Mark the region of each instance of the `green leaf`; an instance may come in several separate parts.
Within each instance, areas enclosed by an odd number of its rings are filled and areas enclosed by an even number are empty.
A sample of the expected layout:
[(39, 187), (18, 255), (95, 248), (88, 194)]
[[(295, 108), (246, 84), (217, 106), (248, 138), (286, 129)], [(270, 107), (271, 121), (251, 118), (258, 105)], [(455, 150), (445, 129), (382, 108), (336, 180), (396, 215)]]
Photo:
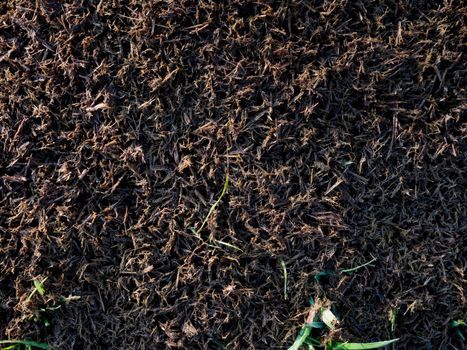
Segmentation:
[(396, 325), (397, 309), (391, 309), (390, 313), (390, 317), (391, 331), (394, 332)]
[(27, 299), (27, 301), (31, 301), (30, 300), (34, 295), (37, 291), (38, 292), (42, 295), (46, 294), (45, 293), (45, 289), (43, 285), (43, 284), (48, 278), (47, 276), (42, 282), (36, 281), (38, 280), (33, 280), (35, 286), (32, 291), (29, 295)]
[(337, 350), (359, 350), (374, 349), (384, 347), (393, 343), (399, 340), (399, 338), (395, 339), (391, 340), (374, 342), (364, 343), (334, 343), (332, 347), (332, 349)]
[(311, 331), (311, 327), (307, 327), (305, 326), (300, 332), (298, 337), (296, 339), (292, 346), (287, 349), (290, 350), (299, 350), (299, 349), (305, 342), (309, 336)]
[(450, 324), (451, 327), (457, 327), (464, 326), (467, 324), (462, 320), (453, 320)]
[(9, 346), (5, 348), (1, 349), (4, 350), (10, 350), (17, 349), (18, 347), (18, 345), (12, 345), (10, 346)]
[(42, 283), (37, 280), (32, 281), (34, 282), (35, 287), (39, 293), (39, 294), (44, 295), (45, 293), (45, 289)]

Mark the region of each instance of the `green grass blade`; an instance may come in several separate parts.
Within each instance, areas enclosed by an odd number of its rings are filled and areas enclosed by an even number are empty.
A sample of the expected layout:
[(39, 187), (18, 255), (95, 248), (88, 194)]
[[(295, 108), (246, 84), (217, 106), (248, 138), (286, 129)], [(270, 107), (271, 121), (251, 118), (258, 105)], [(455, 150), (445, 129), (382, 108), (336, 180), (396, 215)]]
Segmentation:
[(319, 341), (310, 336), (310, 335), (312, 328), (323, 328), (324, 324), (321, 322), (311, 322), (306, 324), (305, 324), (300, 331), (299, 335), (298, 336), (292, 346), (287, 349), (290, 350), (298, 350), (301, 346), (305, 344), (309, 345), (320, 346), (321, 344)]
[(5, 348), (0, 349), (2, 350), (10, 350), (17, 349), (19, 345), (12, 345)]
[(300, 332), (298, 337), (296, 339), (292, 346), (287, 349), (290, 350), (299, 350), (299, 349), (305, 342), (309, 336), (311, 331), (311, 327), (309, 327), (305, 326)]
[(227, 190), (229, 178), (227, 173), (226, 178), (223, 187), (223, 188), (220, 195), (216, 201), (211, 207), (202, 223), (202, 224), (198, 230), (196, 230), (195, 235), (198, 235), (200, 232), (205, 226), (209, 218), (225, 194)]
[(34, 287), (31, 293), (30, 293), (26, 301), (29, 302), (34, 295), (37, 291), (36, 287), (35, 289)]
[[(44, 295), (45, 293), (45, 289), (43, 284), (37, 280), (34, 280), (34, 285), (37, 290), (40, 293), (38, 294)], [(45, 282), (46, 278), (44, 281)]]
[(49, 348), (48, 344), (42, 343), (37, 342), (28, 340), (0, 340), (0, 345), (4, 344), (23, 345), (26, 347), (32, 348), (33, 347), (40, 349), (48, 350)]
[(236, 246), (226, 242), (220, 241), (222, 240), (215, 240), (215, 243), (217, 243), (225, 246), (238, 251), (242, 252), (244, 251), (240, 248), (239, 248)]
[(390, 314), (390, 320), (391, 328), (391, 332), (394, 332), (396, 327), (397, 309), (391, 309)]
[(46, 294), (45, 293), (45, 289), (43, 285), (43, 283), (49, 278), (47, 277), (41, 282), (34, 280), (33, 279), (34, 287), (32, 291), (29, 295), (27, 299), (29, 302), (36, 292), (38, 292), (42, 295)]
[(372, 349), (381, 348), (391, 344), (399, 340), (399, 338), (395, 339), (391, 340), (374, 342), (366, 343), (334, 343), (334, 345), (331, 349), (338, 350), (361, 350)]
[(353, 268), (341, 270), (340, 273), (350, 273), (355, 271), (359, 269), (369, 265), (376, 261), (378, 259), (374, 258), (372, 260), (368, 261), (368, 262), (361, 265), (357, 266)]
[(288, 299), (287, 290), (287, 279), (288, 281), (287, 271), (285, 263), (283, 259), (280, 259), (280, 261), (283, 273), (284, 281), (284, 300), (286, 300)]

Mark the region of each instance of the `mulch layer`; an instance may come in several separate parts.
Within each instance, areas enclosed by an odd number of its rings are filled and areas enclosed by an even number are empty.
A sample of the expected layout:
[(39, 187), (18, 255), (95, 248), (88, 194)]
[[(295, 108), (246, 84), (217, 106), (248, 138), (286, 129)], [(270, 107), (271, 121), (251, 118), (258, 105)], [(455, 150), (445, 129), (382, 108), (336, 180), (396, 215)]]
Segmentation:
[[(463, 349), (462, 329), (450, 323), (466, 316), (466, 123), (466, 7), (462, 1), (361, 0), (203, 1), (109, 0), (12, 0), (0, 2), (0, 339), (29, 339), (47, 343), (55, 349), (285, 349), (292, 344), (309, 310), (309, 297), (326, 299), (340, 318), (338, 338), (343, 341), (371, 341), (400, 338), (393, 349)], [(374, 263), (351, 273), (314, 277), (321, 272), (349, 269), (375, 259)], [(229, 177), (228, 189), (200, 231), (201, 225)], [(35, 281), (43, 282), (45, 290), (30, 297)], [(283, 262), (288, 275), (285, 292)]]

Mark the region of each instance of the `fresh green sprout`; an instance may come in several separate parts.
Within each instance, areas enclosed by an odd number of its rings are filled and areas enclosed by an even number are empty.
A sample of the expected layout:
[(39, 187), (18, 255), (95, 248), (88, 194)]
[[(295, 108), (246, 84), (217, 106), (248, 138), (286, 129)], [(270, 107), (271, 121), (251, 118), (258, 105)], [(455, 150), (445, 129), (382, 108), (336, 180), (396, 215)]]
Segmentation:
[(348, 274), (360, 269), (371, 264), (377, 260), (378, 259), (374, 258), (373, 259), (361, 265), (357, 266), (353, 268), (341, 270), (340, 273), (346, 273)]
[(31, 350), (34, 348), (43, 349), (48, 350), (49, 348), (48, 344), (27, 340), (0, 340), (0, 346), (5, 345), (10, 345), (5, 348), (1, 348), (4, 350), (19, 350), (23, 345), (27, 350)]
[(328, 271), (324, 271), (317, 273), (314, 277), (314, 278), (318, 283), (322, 277), (329, 276), (337, 276), (340, 274), (350, 274), (366, 266), (370, 265), (378, 259), (374, 258), (373, 259), (361, 265), (348, 269), (344, 269), (337, 272)]
[(195, 231), (195, 235), (199, 236), (199, 234), (205, 226), (208, 220), (222, 199), (226, 192), (227, 191), (229, 178), (227, 173), (226, 178), (223, 187), (223, 188), (220, 195), (216, 201), (211, 207), (208, 212), (199, 229)]
[(396, 308), (390, 310), (390, 318), (391, 328), (391, 332), (394, 332), (396, 325), (397, 310), (398, 311)]
[(280, 259), (280, 261), (283, 273), (284, 283), (284, 300), (287, 300), (288, 298), (287, 291), (287, 287), (288, 277), (287, 272), (286, 265), (283, 259)]
[(464, 320), (460, 319), (461, 320), (453, 320), (450, 324), (449, 323), (450, 327), (454, 328), (455, 331), (458, 337), (459, 337), (464, 343), (466, 339), (459, 328), (464, 327), (466, 326), (466, 322)]
[(38, 293), (43, 296), (44, 295), (46, 291), (43, 284), (48, 278), (49, 277), (45, 277), (45, 279), (41, 282), (40, 282), (37, 280), (33, 280), (34, 286), (33, 290), (32, 291), (29, 295), (27, 299), (29, 302), (36, 292), (40, 292)]
[[(227, 173), (224, 183), (223, 188), (218, 198), (214, 204), (210, 208), (200, 227), (196, 230), (194, 227), (190, 227), (190, 229), (194, 234), (197, 238), (202, 240), (200, 236), (200, 233), (206, 225), (210, 217), (220, 202), (227, 191), (229, 178)], [(229, 243), (219, 240), (214, 239), (213, 242), (217, 244), (225, 246), (238, 251), (243, 252), (243, 250)], [(207, 244), (207, 246), (219, 249), (220, 247), (216, 245)]]
[[(47, 318), (43, 316), (46, 312), (55, 311), (61, 308), (63, 304), (72, 301), (78, 300), (81, 298), (78, 296), (73, 296), (65, 297), (61, 296), (58, 305), (43, 308), (39, 308), (35, 313), (29, 317), (36, 321), (42, 321), (46, 327), (50, 327), (50, 322)], [(34, 286), (33, 291), (28, 295), (27, 301), (30, 301), (37, 291), (40, 295), (45, 296), (46, 290), (43, 284), (49, 277), (45, 277), (41, 282), (37, 280), (33, 280)], [(6, 348), (6, 350), (19, 348), (17, 344)]]

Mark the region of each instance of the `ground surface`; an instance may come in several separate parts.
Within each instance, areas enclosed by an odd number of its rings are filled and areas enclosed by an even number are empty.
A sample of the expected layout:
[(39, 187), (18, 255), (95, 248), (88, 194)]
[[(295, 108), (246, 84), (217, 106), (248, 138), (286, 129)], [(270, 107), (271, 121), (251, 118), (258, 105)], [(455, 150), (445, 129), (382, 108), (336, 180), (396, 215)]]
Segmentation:
[[(306, 317), (309, 296), (327, 298), (340, 315), (342, 340), (367, 341), (401, 337), (394, 349), (460, 349), (464, 346), (448, 323), (464, 316), (466, 204), (465, 173), (467, 151), (462, 118), (466, 111), (465, 8), (460, 1), (313, 1), (230, 1), (10, 0), (0, 4), (0, 337), (40, 340), (58, 349), (268, 349), (289, 347)], [(353, 274), (333, 276), (317, 281), (312, 277), (322, 271), (337, 271), (363, 264), (375, 257), (377, 261)], [(194, 234), (218, 196), (228, 173), (229, 189), (199, 234)], [(35, 294), (28, 302), (34, 279), (43, 281), (46, 295)], [(287, 301), (284, 297), (281, 258), (288, 272)], [(391, 326), (390, 312), (398, 312)]]

